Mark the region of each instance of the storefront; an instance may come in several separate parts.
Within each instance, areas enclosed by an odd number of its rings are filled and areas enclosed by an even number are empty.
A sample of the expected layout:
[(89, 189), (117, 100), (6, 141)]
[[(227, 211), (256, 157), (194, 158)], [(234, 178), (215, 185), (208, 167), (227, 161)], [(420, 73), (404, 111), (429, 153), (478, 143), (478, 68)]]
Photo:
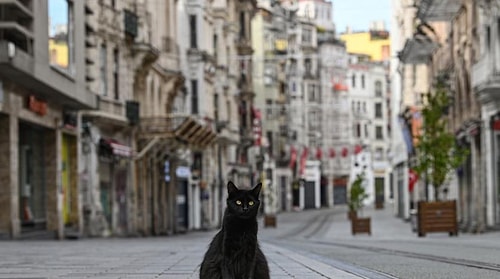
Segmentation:
[(49, 148), (53, 148), (54, 142), (45, 142), (49, 139), (48, 129), (23, 121), (19, 123), (19, 144), (18, 148), (19, 152), (19, 212), (21, 227), (21, 232), (33, 230), (45, 230), (47, 219), (47, 184), (48, 170), (51, 166), (47, 164), (55, 164), (55, 162), (50, 163), (45, 161), (48, 155)]

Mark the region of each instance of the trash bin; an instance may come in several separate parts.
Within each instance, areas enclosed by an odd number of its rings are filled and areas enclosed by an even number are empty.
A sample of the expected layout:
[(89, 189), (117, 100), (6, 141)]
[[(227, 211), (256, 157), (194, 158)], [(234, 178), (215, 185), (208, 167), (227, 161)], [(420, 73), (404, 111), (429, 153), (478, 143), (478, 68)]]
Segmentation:
[(418, 226), (417, 213), (418, 213), (416, 209), (411, 209), (410, 212), (410, 217), (411, 227), (413, 232), (417, 232)]

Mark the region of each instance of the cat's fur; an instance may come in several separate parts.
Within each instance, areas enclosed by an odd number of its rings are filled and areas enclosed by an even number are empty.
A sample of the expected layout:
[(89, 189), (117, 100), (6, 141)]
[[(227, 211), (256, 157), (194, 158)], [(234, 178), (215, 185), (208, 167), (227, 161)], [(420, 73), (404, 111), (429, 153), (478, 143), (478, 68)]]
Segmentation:
[(222, 228), (214, 237), (204, 257), (200, 271), (200, 279), (270, 279), (269, 270), (266, 258), (259, 246), (257, 236), (258, 227), (257, 218), (257, 214), (260, 203), (259, 196), (262, 184), (260, 183), (250, 190), (239, 190), (230, 180), (227, 185), (228, 194), (227, 203), (227, 207), (224, 214)]

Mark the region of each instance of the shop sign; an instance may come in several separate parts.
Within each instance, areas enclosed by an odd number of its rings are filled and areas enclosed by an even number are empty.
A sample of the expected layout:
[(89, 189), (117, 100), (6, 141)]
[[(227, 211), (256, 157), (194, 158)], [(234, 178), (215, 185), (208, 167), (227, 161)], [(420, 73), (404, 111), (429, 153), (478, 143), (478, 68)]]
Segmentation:
[(37, 99), (35, 96), (31, 95), (28, 99), (28, 109), (33, 112), (37, 113), (38, 115), (43, 116), (47, 114), (47, 103), (43, 101)]
[(190, 169), (189, 167), (183, 166), (179, 166), (176, 170), (176, 176), (180, 178), (189, 178), (190, 174), (191, 174)]

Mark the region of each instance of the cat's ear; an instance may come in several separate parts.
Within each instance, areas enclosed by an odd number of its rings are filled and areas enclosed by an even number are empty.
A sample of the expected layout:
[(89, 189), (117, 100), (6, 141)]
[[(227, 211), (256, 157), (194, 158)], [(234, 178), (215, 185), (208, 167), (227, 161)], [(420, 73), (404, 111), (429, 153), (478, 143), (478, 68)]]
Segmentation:
[(260, 183), (256, 185), (251, 191), (253, 196), (257, 198), (259, 197), (259, 193), (260, 193), (262, 187), (262, 183)]
[(238, 189), (232, 181), (229, 181), (227, 185), (228, 194), (234, 193), (234, 192), (238, 191)]

